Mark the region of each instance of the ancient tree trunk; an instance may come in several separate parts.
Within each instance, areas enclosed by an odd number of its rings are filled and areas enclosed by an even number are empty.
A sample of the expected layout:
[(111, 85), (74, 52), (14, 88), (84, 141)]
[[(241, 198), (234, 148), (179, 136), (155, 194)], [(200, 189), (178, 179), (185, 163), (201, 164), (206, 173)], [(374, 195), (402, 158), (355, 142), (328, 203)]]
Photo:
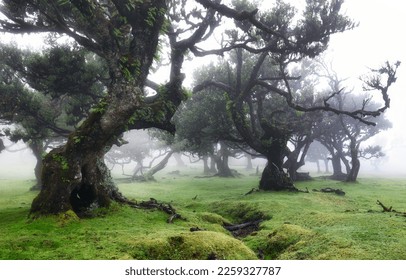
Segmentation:
[(344, 180), (346, 176), (347, 175), (342, 172), (341, 159), (341, 158), (339, 154), (333, 154), (331, 159), (333, 168), (333, 174), (331, 177), (331, 179), (336, 180)]
[(352, 160), (352, 167), (350, 171), (347, 176), (346, 181), (349, 182), (355, 182), (357, 179), (360, 168), (360, 162), (358, 158)]
[(284, 171), (282, 166), (285, 153), (285, 146), (278, 141), (274, 141), (272, 147), (267, 155), (268, 162), (263, 171), (259, 184), (259, 188), (263, 190), (279, 191), (286, 190), (295, 190), (295, 188), (292, 181)]
[(360, 168), (360, 161), (358, 158), (358, 149), (356, 143), (356, 139), (354, 138), (355, 139), (351, 139), (350, 145), (351, 163), (351, 167), (346, 179), (347, 182), (355, 182), (357, 179)]
[[(31, 207), (31, 214), (52, 214), (72, 210), (79, 214), (96, 207), (107, 206), (114, 200), (123, 202), (127, 201), (120, 193), (112, 181), (110, 173), (104, 162), (104, 156), (121, 134), (130, 128), (169, 127), (169, 122), (181, 100), (180, 91), (182, 79), (179, 68), (171, 71), (171, 81), (162, 88), (153, 101), (148, 101), (144, 96), (143, 89), (158, 46), (159, 36), (165, 19), (166, 3), (162, 0), (155, 1), (134, 1), (133, 5), (125, 5), (119, 1), (113, 5), (118, 19), (127, 22), (125, 31), (117, 22), (109, 21), (97, 5), (79, 5), (88, 15), (89, 22), (84, 20), (78, 26), (84, 29), (84, 35), (93, 34), (93, 41), (82, 38), (78, 35), (73, 37), (105, 59), (109, 71), (111, 83), (108, 87), (106, 95), (93, 110), (85, 121), (69, 137), (65, 145), (50, 152), (43, 161), (42, 176), (42, 190), (34, 200)], [(181, 48), (173, 59), (178, 65), (182, 65), (183, 53)], [(94, 25), (93, 19), (98, 21), (100, 25)]]
[(217, 171), (217, 176), (224, 177), (234, 177), (234, 176), (231, 170), (228, 165), (229, 153), (228, 149), (222, 144), (221, 143), (221, 147), (219, 151), (218, 150), (218, 155), (214, 156), (218, 172)]
[(228, 165), (228, 156), (220, 156), (216, 158), (217, 171), (218, 169), (217, 175), (221, 177), (234, 177), (234, 176), (231, 170)]
[[(32, 204), (31, 213), (50, 214), (73, 210), (78, 214), (90, 207), (102, 206), (108, 206), (112, 200), (125, 200), (111, 180), (110, 173), (104, 162), (104, 155), (116, 140), (116, 136), (125, 131), (127, 123), (139, 104), (137, 98), (142, 95), (139, 88), (130, 87), (126, 82), (114, 84), (110, 90), (113, 93), (110, 98), (101, 102), (99, 106), (75, 132), (71, 134), (66, 145), (51, 151), (44, 159), (42, 171), (42, 182), (43, 188)], [(117, 98), (121, 95), (127, 98)]]
[(305, 165), (305, 159), (306, 155), (311, 143), (312, 138), (308, 137), (298, 141), (298, 142), (293, 151), (289, 152), (287, 158), (286, 162), (283, 165), (284, 168), (286, 168), (288, 173), (290, 177), (293, 181), (303, 180), (307, 180), (311, 179), (311, 178), (308, 173), (302, 173), (298, 172), (299, 168)]
[(154, 174), (165, 168), (170, 158), (174, 152), (173, 151), (169, 151), (163, 159), (156, 165), (149, 170), (144, 176), (145, 180), (147, 181), (154, 180)]
[(295, 188), (292, 181), (288, 176), (283, 170), (271, 161), (269, 159), (267, 164), (263, 171), (260, 181), (259, 186), (260, 189), (270, 191), (294, 190)]

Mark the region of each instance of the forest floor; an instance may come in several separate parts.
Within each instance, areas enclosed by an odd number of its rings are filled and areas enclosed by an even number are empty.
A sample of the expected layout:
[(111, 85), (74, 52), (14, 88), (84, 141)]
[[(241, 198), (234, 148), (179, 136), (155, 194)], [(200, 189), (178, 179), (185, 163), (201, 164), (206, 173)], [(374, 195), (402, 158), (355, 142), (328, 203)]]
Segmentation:
[[(117, 180), (120, 189), (127, 197), (140, 201), (153, 199), (170, 204), (183, 219), (174, 219), (172, 223), (168, 223), (169, 214), (158, 210), (141, 210), (115, 204), (108, 209), (100, 209), (94, 212), (94, 218), (79, 219), (69, 213), (32, 220), (28, 216), (30, 205), (37, 192), (28, 191), (33, 182), (25, 180), (0, 180), (0, 259), (76, 259), (296, 259), (378, 259), (406, 259), (406, 217), (394, 212), (384, 212), (377, 200), (399, 212), (406, 212), (406, 179), (360, 178), (357, 183), (344, 183), (320, 178), (295, 184), (300, 189), (308, 189), (310, 193), (266, 192), (256, 192), (244, 195), (257, 185), (260, 178), (248, 174), (235, 178), (196, 178), (193, 170), (183, 171), (178, 174), (170, 174), (164, 170), (155, 182), (127, 182), (122, 178)], [(253, 231), (246, 232), (247, 236), (235, 236), (224, 228), (225, 224), (240, 224), (249, 221), (260, 221), (257, 228), (253, 227)], [(346, 191), (344, 196), (313, 191), (328, 187)]]

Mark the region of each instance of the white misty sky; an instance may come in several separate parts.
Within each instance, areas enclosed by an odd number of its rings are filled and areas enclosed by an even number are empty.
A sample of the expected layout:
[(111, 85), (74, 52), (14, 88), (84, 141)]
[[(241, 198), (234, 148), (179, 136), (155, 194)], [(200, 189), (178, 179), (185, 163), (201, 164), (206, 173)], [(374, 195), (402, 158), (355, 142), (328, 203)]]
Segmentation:
[[(402, 169), (401, 159), (406, 157), (406, 112), (405, 108), (406, 102), (406, 94), (402, 91), (406, 90), (406, 41), (403, 29), (406, 24), (406, 1), (400, 0), (347, 0), (344, 7), (345, 13), (355, 21), (359, 22), (359, 26), (353, 30), (333, 36), (330, 44), (329, 55), (332, 59), (335, 70), (344, 78), (350, 77), (354, 82), (360, 76), (368, 71), (368, 67), (377, 67), (388, 60), (393, 62), (399, 60), (403, 62), (398, 72), (398, 82), (390, 89), (391, 107), (387, 112), (388, 116), (393, 123), (392, 129), (374, 138), (375, 143), (383, 145), (388, 157), (381, 169), (406, 176), (406, 170)], [(32, 49), (42, 43), (41, 37), (25, 36), (18, 36), (18, 42)], [(208, 61), (208, 58), (197, 59), (187, 63), (188, 67), (185, 71), (189, 76), (192, 72), (192, 68)], [(296, 5), (301, 5), (304, 0), (289, 0)], [(0, 166), (5, 166), (4, 153), (0, 158)], [(8, 36), (1, 35), (0, 42), (8, 41)], [(263, 4), (273, 3), (274, 1), (265, 0)]]
[(403, 29), (406, 24), (406, 19), (405, 15), (406, 7), (406, 2), (399, 0), (347, 0), (345, 6), (346, 14), (359, 23), (359, 26), (353, 30), (334, 36), (331, 42), (331, 50), (335, 68), (344, 77), (352, 77), (356, 78), (367, 71), (367, 67), (376, 67), (388, 60), (389, 62), (401, 61), (402, 63), (398, 71), (398, 78), (396, 83), (390, 89), (391, 107), (387, 112), (388, 118), (392, 121), (393, 125), (392, 129), (379, 135), (374, 138), (377, 144), (382, 144), (388, 157), (381, 168), (386, 171), (400, 175), (406, 175), (406, 171), (403, 167), (401, 160), (406, 157), (406, 112), (405, 108), (406, 98), (405, 90), (406, 86), (406, 41), (404, 35)]

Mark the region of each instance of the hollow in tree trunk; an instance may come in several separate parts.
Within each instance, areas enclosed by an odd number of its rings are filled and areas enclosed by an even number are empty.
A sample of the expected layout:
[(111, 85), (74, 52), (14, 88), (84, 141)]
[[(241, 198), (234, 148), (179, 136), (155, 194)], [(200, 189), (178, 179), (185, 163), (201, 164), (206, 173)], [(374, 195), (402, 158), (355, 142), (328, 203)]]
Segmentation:
[(142, 95), (139, 88), (129, 87), (126, 82), (115, 84), (110, 90), (123, 95), (127, 98), (119, 98), (120, 94), (110, 95), (109, 101), (105, 100), (101, 102), (104, 107), (92, 112), (87, 120), (73, 133), (69, 136), (68, 141), (64, 146), (53, 150), (44, 158), (42, 172), (42, 188), (40, 193), (33, 201), (31, 208), (31, 213), (38, 214), (53, 214), (72, 210), (79, 214), (85, 211), (90, 207), (107, 207), (112, 200), (123, 201), (125, 200), (112, 181), (109, 170), (104, 162), (104, 155), (116, 140), (116, 136), (125, 131), (127, 122), (139, 105), (138, 97)]

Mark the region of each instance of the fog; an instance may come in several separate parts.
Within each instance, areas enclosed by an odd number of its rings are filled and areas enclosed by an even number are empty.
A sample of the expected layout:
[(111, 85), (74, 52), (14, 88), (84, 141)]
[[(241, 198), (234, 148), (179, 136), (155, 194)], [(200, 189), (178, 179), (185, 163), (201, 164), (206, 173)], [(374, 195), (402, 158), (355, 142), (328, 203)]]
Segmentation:
[[(406, 24), (406, 18), (403, 13), (406, 9), (406, 2), (395, 0), (364, 0), (348, 1), (345, 6), (346, 14), (358, 22), (359, 26), (352, 30), (333, 36), (326, 57), (333, 61), (334, 70), (343, 78), (349, 78), (346, 85), (359, 91), (359, 77), (368, 72), (368, 67), (378, 67), (386, 61), (394, 62), (398, 60), (403, 62), (398, 71), (398, 80), (390, 89), (391, 107), (386, 113), (393, 125), (390, 130), (382, 132), (373, 138), (367, 143), (381, 145), (386, 156), (376, 165), (363, 161), (361, 167), (360, 176), (377, 176), (382, 177), (389, 176), (406, 177), (403, 161), (406, 157), (406, 112), (405, 108), (406, 96), (404, 92), (406, 88), (406, 41), (403, 37), (403, 29)], [(25, 179), (32, 179), (34, 175), (33, 171), (35, 160), (30, 150), (26, 149), (18, 152), (11, 152), (7, 150), (0, 153), (0, 179), (16, 178)], [(187, 63), (186, 73), (192, 73), (194, 66), (204, 63), (205, 59), (198, 59)], [(303, 171), (315, 172), (315, 164), (309, 163), (302, 168)], [(244, 166), (244, 159), (240, 161), (231, 161), (231, 166)], [(20, 143), (7, 149), (14, 150), (22, 148), (24, 144)], [(264, 161), (256, 160), (253, 165), (263, 166)], [(190, 84), (192, 76), (188, 75), (186, 82)], [(5, 146), (11, 146), (10, 142), (5, 139)], [(170, 165), (174, 166), (175, 162), (171, 160)], [(184, 158), (189, 167), (188, 159)], [(35, 40), (30, 42), (35, 45)]]
[[(352, 77), (352, 81), (367, 71), (367, 67), (374, 67), (388, 60), (393, 62), (398, 60), (404, 63), (399, 68), (397, 81), (390, 89), (391, 107), (386, 113), (394, 127), (373, 137), (372, 141), (382, 146), (386, 156), (379, 168), (379, 175), (385, 176), (387, 175), (406, 176), (403, 160), (406, 158), (406, 113), (404, 109), (406, 101), (406, 96), (404, 92), (406, 88), (406, 40), (401, 36), (403, 27), (406, 26), (406, 19), (403, 13), (406, 8), (406, 3), (402, 1), (391, 0), (387, 1), (381, 0), (370, 1), (363, 0), (359, 1), (346, 1), (347, 15), (359, 22), (359, 26), (353, 30), (334, 36), (331, 42), (331, 55), (334, 59), (334, 68), (344, 77)], [(373, 168), (367, 168), (369, 164), (364, 164), (361, 172), (373, 171)]]

